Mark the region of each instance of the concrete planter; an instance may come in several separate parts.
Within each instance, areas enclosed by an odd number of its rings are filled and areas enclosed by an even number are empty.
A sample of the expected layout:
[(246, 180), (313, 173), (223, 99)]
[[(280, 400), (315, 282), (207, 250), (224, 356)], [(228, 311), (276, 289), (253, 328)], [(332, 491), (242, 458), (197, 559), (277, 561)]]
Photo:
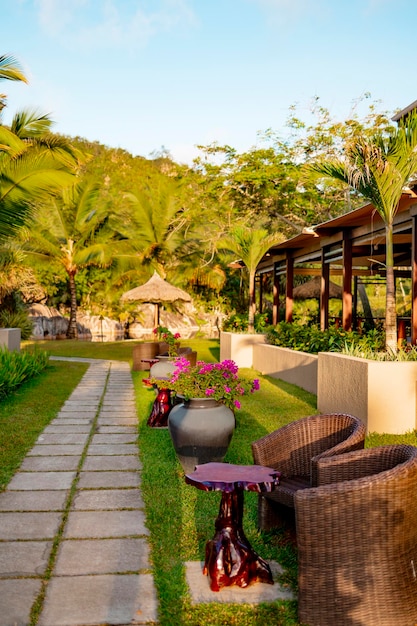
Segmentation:
[(220, 332), (220, 361), (231, 359), (240, 367), (246, 367), (251, 368), (253, 365), (253, 346), (257, 344), (264, 344), (265, 340), (265, 336), (262, 334), (252, 334), (225, 332)]
[(280, 379), (300, 387), (313, 394), (317, 395), (317, 384), (318, 356), (299, 351), (266, 344), (253, 344), (253, 368), (265, 375)]
[(235, 360), (241, 367), (252, 367), (263, 374), (286, 381), (317, 395), (317, 408), (322, 413), (340, 412), (353, 414), (363, 421), (369, 433), (403, 434), (417, 428), (417, 362), (382, 362), (347, 356), (342, 354), (325, 352), (314, 355), (266, 344), (262, 335), (249, 335), (229, 333), (221, 333), (221, 360), (228, 358)]
[(365, 424), (368, 432), (402, 434), (415, 429), (417, 424), (416, 416), (417, 396), (417, 362), (381, 362), (352, 357), (335, 353), (320, 353), (318, 364), (318, 408), (322, 413), (335, 412), (349, 412), (360, 418)]
[(20, 352), (21, 334), (21, 328), (4, 328), (0, 330), (0, 347), (5, 348), (10, 351), (15, 351)]

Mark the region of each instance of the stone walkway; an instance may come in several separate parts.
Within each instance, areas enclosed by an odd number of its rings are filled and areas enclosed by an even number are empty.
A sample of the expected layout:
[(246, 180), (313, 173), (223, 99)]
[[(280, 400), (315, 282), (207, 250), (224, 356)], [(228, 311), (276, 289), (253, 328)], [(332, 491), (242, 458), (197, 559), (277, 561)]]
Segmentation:
[(90, 367), (55, 419), (45, 429), (4, 492), (0, 494), (0, 626), (28, 626), (31, 622), (31, 611), (39, 609), (38, 626), (75, 626), (143, 624), (157, 621), (157, 601), (149, 558), (148, 536), (140, 491), (140, 467), (137, 444), (137, 419), (132, 379), (128, 363), (74, 359), (90, 362)]
[[(149, 555), (148, 535), (140, 489), (140, 466), (137, 443), (137, 418), (133, 383), (128, 363), (85, 359), (68, 359), (90, 363), (90, 367), (57, 416), (44, 430), (4, 492), (0, 494), (0, 626), (29, 626), (35, 614), (38, 626), (104, 626), (158, 624), (158, 607)], [(257, 603), (293, 599), (293, 593), (279, 585), (256, 584), (247, 589), (229, 587), (216, 594), (210, 590), (207, 577), (202, 575), (202, 563), (185, 563), (191, 603)], [(279, 565), (271, 562), (275, 578), (282, 570)]]

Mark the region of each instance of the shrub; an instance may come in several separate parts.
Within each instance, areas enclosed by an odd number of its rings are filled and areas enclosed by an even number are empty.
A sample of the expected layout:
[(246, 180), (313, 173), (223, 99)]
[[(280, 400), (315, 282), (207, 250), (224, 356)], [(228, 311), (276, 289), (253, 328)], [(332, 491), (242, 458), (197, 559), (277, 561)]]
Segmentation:
[[(223, 320), (222, 331), (239, 332), (247, 332), (248, 328), (248, 314), (240, 314), (234, 313)], [(255, 314), (254, 323), (255, 332), (265, 332), (266, 329), (271, 322), (271, 314), (269, 311)]]
[(5, 310), (0, 311), (0, 328), (21, 328), (21, 337), (23, 340), (28, 339), (31, 337), (33, 329), (33, 325), (30, 319), (26, 310), (11, 311), (7, 309), (3, 309)]
[(315, 354), (319, 352), (346, 352), (351, 353), (353, 349), (359, 351), (361, 350), (369, 352), (382, 350), (384, 346), (384, 334), (380, 331), (374, 330), (365, 335), (362, 335), (354, 331), (345, 331), (339, 328), (331, 327), (322, 332), (317, 325), (307, 326), (301, 326), (293, 323), (281, 322), (277, 325), (267, 329), (266, 338), (266, 342), (270, 344)]
[(44, 351), (34, 352), (22, 351), (24, 352), (9, 351), (6, 349), (0, 349), (0, 399), (9, 395), (19, 386), (27, 380), (35, 376), (45, 369), (49, 360), (48, 354)]

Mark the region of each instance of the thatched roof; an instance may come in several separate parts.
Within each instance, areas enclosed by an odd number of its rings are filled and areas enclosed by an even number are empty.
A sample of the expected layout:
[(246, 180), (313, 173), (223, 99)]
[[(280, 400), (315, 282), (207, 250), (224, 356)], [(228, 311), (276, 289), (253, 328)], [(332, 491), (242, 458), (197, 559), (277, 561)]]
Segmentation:
[(159, 303), (180, 301), (191, 302), (191, 296), (181, 289), (169, 283), (161, 278), (156, 271), (155, 271), (153, 276), (145, 283), (128, 291), (122, 295), (121, 300), (124, 301), (133, 301), (153, 303), (155, 304)]
[[(321, 276), (317, 276), (309, 281), (297, 286), (293, 290), (293, 299), (316, 299), (320, 298), (321, 288)], [(342, 299), (342, 288), (338, 285), (330, 281), (329, 286), (329, 298), (333, 298)]]

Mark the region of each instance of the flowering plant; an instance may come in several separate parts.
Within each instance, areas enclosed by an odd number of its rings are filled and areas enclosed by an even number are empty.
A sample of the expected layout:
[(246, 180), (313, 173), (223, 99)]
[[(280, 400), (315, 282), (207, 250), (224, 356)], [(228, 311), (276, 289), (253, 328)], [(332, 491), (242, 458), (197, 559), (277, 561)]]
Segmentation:
[(159, 340), (166, 342), (168, 345), (168, 356), (177, 356), (179, 351), (180, 343), (178, 340), (181, 336), (178, 332), (174, 334), (168, 328), (161, 326), (157, 326), (152, 332), (157, 336)]
[(175, 360), (176, 369), (167, 384), (171, 390), (187, 399), (194, 398), (211, 398), (233, 409), (242, 407), (239, 399), (246, 391), (253, 392), (259, 389), (259, 380), (247, 381), (238, 376), (238, 367), (233, 360), (225, 360), (219, 363), (207, 363), (199, 360), (194, 367), (186, 358), (182, 357)]

